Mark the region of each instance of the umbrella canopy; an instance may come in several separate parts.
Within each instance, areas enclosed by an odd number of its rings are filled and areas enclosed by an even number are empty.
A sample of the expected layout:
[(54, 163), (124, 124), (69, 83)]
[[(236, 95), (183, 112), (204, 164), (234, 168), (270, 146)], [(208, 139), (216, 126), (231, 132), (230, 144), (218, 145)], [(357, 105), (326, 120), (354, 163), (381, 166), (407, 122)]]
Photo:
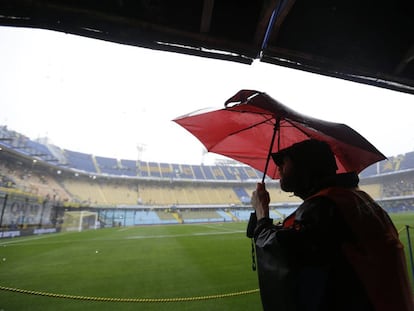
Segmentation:
[(387, 158), (361, 135), (347, 125), (322, 120), (300, 114), (275, 100), (265, 93), (252, 90), (242, 90), (225, 102), (225, 108), (203, 113), (191, 113), (172, 120), (183, 127), (200, 140), (208, 151), (223, 155), (248, 165), (262, 172), (271, 178), (276, 179), (280, 177), (276, 166), (273, 161), (269, 161), (270, 154), (290, 146), (295, 143), (312, 138), (327, 142), (330, 146), (335, 155), (339, 173), (346, 172), (359, 172), (376, 162)]

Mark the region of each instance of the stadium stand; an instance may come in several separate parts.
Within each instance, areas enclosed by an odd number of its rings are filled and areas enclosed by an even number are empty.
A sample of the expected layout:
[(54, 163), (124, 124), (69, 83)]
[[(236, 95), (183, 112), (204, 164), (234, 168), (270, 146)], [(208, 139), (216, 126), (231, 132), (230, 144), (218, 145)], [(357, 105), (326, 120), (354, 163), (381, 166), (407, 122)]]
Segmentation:
[(204, 172), (203, 171), (201, 166), (195, 166), (194, 164), (193, 169), (193, 171), (196, 179), (199, 180), (206, 180), (206, 176)]
[(233, 189), (236, 194), (240, 200), (241, 203), (246, 204), (250, 203), (250, 197), (245, 188), (241, 187), (233, 187)]
[(405, 154), (404, 158), (401, 163), (400, 168), (402, 170), (412, 169), (414, 166), (414, 152), (410, 152), (406, 154)]
[(118, 161), (116, 159), (112, 158), (97, 156), (95, 156), (96, 163), (98, 168), (101, 173), (111, 175), (119, 175), (120, 173), (120, 165), (118, 165)]
[(148, 163), (143, 161), (138, 161), (137, 175), (141, 177), (149, 177)]
[(215, 222), (226, 221), (226, 218), (217, 213), (217, 211), (213, 210), (197, 210), (185, 209), (180, 212), (181, 219), (182, 218), (184, 223), (199, 222)]
[(173, 170), (171, 164), (163, 163), (161, 163), (159, 164), (161, 175), (163, 178), (167, 178), (172, 179), (174, 177), (173, 172)]
[(382, 188), (380, 184), (361, 184), (360, 187), (361, 189), (370, 194), (371, 197), (376, 198), (381, 198), (382, 196)]
[(248, 221), (250, 217), (250, 215), (252, 211), (250, 210), (237, 210), (232, 212), (236, 218), (240, 220), (241, 221)]
[(99, 212), (98, 218), (101, 223), (105, 224), (108, 226), (126, 226), (145, 225), (165, 223), (174, 223), (171, 221), (161, 221), (156, 212), (152, 211), (137, 210), (129, 211), (127, 209), (121, 210), (116, 210), (104, 209)]
[(99, 184), (94, 182), (90, 180), (86, 180), (83, 178), (79, 178), (75, 179), (67, 178), (69, 179), (64, 179), (62, 184), (67, 191), (72, 194), (74, 200), (77, 202), (92, 205), (90, 204), (103, 205), (109, 205), (103, 193)]
[(164, 209), (160, 210), (157, 210), (156, 212), (162, 224), (178, 224), (179, 222), (175, 216), (174, 218), (174, 213), (169, 209)]
[(64, 153), (67, 159), (67, 163), (71, 168), (79, 170), (86, 172), (94, 173), (98, 173), (93, 159), (91, 154), (86, 154), (79, 152), (67, 150), (65, 148)]
[[(17, 227), (22, 228), (44, 226), (58, 227), (64, 220), (64, 211), (76, 211), (83, 210), (98, 214), (101, 226), (115, 226), (144, 225), (165, 223), (170, 224), (219, 221), (246, 221), (250, 215), (250, 194), (255, 190), (256, 184), (262, 177), (262, 173), (247, 166), (235, 163), (211, 165), (194, 165), (170, 163), (147, 162), (139, 160), (117, 159), (62, 149), (46, 142), (32, 141), (23, 135), (10, 130), (5, 126), (0, 126), (0, 203), (4, 202), (0, 227), (5, 228)], [(414, 210), (414, 151), (406, 154), (393, 157), (369, 167), (360, 174), (361, 181), (360, 186), (390, 212), (401, 212)], [(281, 190), (278, 181), (266, 179), (271, 198), (271, 216), (275, 219), (282, 218), (291, 213), (301, 200)], [(7, 194), (13, 201), (7, 204)], [(20, 208), (12, 207), (14, 201)]]
[(181, 178), (188, 179), (195, 179), (195, 176), (191, 165), (183, 164), (178, 166), (180, 167), (179, 171), (179, 175)]
[(160, 167), (159, 163), (152, 162), (148, 162), (148, 167), (149, 175), (150, 177), (159, 178), (162, 176), (160, 169)]
[(24, 155), (47, 162), (58, 162), (58, 159), (54, 156), (46, 145), (31, 140), (27, 137), (14, 131), (8, 130), (7, 126), (0, 126), (0, 144), (7, 148), (15, 150)]
[(137, 169), (138, 165), (137, 166), (137, 161), (124, 159), (122, 159), (120, 160), (121, 164), (120, 168), (119, 168), (121, 176), (127, 176), (136, 177), (138, 172), (137, 173)]

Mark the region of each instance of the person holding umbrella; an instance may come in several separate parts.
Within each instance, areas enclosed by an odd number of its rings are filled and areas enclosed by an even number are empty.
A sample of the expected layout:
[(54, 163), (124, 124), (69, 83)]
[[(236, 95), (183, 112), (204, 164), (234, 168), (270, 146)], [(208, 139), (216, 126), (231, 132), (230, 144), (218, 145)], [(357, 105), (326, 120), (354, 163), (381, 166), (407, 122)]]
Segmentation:
[[(208, 151), (223, 155), (250, 166), (263, 173), (262, 179), (252, 197), (252, 204), (256, 212), (248, 226), (247, 235), (254, 240), (253, 251), (256, 251), (260, 290), (264, 310), (367, 311), (414, 311), (412, 295), (408, 278), (403, 248), (395, 228), (385, 211), (366, 193), (358, 188), (358, 173), (374, 163), (387, 158), (364, 137), (348, 125), (319, 119), (300, 113), (284, 105), (264, 92), (243, 89), (225, 101), (224, 108), (210, 111), (196, 111), (179, 117), (173, 120), (195, 136)], [(297, 210), (280, 224), (274, 224), (269, 217), (269, 194), (264, 187), (266, 178), (279, 179), (282, 190), (290, 192), (304, 200)]]
[(257, 184), (257, 188), (252, 195), (252, 203), (257, 219), (253, 235), (255, 246), (261, 298), (264, 310), (288, 311), (292, 310), (337, 311), (413, 311), (414, 307), (403, 248), (394, 225), (387, 214), (369, 195), (358, 188), (359, 179), (357, 173), (351, 172), (338, 174), (335, 156), (328, 143), (313, 139), (308, 139), (271, 154), (278, 169), (281, 189), (301, 198), (303, 202), (294, 213), (285, 219), (283, 223), (275, 224), (269, 217), (269, 208), (270, 198), (263, 182)]

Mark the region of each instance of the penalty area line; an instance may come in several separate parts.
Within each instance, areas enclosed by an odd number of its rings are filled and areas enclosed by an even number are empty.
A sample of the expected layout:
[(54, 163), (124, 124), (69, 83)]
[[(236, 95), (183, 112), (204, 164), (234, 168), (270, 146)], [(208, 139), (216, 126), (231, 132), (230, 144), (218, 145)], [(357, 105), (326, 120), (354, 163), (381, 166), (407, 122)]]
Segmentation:
[(238, 230), (236, 231), (214, 232), (204, 232), (188, 234), (181, 234), (161, 235), (142, 235), (126, 237), (126, 239), (137, 239), (156, 238), (173, 238), (180, 237), (199, 236), (206, 236), (215, 235), (234, 234), (243, 233), (246, 231)]

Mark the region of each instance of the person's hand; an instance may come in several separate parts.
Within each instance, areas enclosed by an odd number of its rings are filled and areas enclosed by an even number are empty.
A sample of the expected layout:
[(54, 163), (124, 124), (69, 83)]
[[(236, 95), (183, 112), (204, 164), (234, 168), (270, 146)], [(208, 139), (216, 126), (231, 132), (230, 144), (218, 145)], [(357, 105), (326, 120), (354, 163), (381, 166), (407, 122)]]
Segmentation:
[(269, 208), (270, 198), (269, 194), (265, 188), (265, 184), (263, 183), (257, 183), (257, 187), (256, 189), (252, 194), (251, 202), (254, 209), (255, 209), (257, 218), (259, 220), (265, 217), (269, 217)]

